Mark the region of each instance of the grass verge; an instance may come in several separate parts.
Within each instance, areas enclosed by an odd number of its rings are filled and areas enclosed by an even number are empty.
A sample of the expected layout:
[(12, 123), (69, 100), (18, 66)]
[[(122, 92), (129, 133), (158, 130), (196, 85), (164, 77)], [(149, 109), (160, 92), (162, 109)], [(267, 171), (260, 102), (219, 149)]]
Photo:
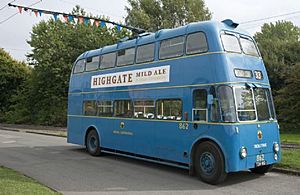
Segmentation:
[(300, 171), (300, 150), (298, 149), (282, 149), (281, 153), (282, 157), (281, 162), (278, 164), (276, 164), (276, 167), (291, 169)]
[(11, 169), (6, 168), (2, 166), (0, 166), (0, 195), (30, 195), (60, 195), (60, 193), (54, 191), (47, 187), (42, 185), (33, 179), (32, 179), (21, 174)]
[(282, 143), (295, 144), (300, 144), (300, 133), (282, 133), (281, 132), (280, 137)]

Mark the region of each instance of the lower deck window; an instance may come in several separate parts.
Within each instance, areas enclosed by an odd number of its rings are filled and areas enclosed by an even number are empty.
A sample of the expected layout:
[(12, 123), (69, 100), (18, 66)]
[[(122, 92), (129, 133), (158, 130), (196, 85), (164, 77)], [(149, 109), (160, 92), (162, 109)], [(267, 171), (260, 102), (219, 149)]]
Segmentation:
[(97, 110), (98, 116), (111, 117), (113, 116), (113, 108), (112, 101), (98, 101), (97, 104)]
[(83, 111), (84, 115), (92, 116), (96, 116), (97, 112), (97, 110), (96, 101), (94, 100), (86, 100), (88, 101), (84, 101), (83, 106)]
[(182, 101), (178, 99), (166, 99), (164, 100), (159, 100), (156, 102), (157, 116), (158, 119), (167, 120), (182, 120)]
[(133, 116), (133, 112), (132, 101), (130, 100), (116, 100), (114, 103), (114, 113), (116, 117), (132, 118), (131, 117)]
[(134, 117), (136, 118), (153, 119), (155, 116), (155, 108), (154, 101), (152, 100), (140, 100), (138, 101), (134, 101)]

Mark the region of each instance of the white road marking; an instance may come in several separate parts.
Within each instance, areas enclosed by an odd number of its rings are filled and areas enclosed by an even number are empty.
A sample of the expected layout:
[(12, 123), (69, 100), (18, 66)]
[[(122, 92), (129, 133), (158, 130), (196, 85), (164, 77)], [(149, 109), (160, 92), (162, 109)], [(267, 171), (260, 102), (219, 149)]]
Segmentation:
[(7, 141), (1, 142), (4, 144), (9, 144), (17, 142), (14, 140), (10, 140), (12, 141)]

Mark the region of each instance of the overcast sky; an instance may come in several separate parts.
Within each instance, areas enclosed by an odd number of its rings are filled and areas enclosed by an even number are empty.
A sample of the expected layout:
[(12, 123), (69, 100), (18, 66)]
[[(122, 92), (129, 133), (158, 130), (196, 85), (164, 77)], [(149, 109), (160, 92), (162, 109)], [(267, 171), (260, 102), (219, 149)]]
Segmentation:
[[(233, 19), (235, 21), (242, 22), (275, 16), (295, 12), (298, 14), (287, 15), (266, 20), (241, 25), (252, 34), (260, 30), (261, 25), (266, 22), (274, 22), (278, 20), (287, 20), (292, 21), (295, 25), (300, 26), (300, 0), (205, 0), (207, 6), (213, 14), (213, 19), (220, 21), (227, 18)], [(26, 60), (25, 54), (30, 51), (30, 47), (25, 41), (30, 39), (30, 33), (33, 25), (37, 24), (40, 20), (47, 20), (50, 16), (35, 17), (35, 14), (24, 13), (16, 15), (4, 23), (1, 22), (13, 14), (18, 12), (17, 8), (13, 8), (5, 7), (0, 11), (0, 48), (3, 48), (7, 51), (16, 59), (21, 60)], [(70, 12), (74, 6), (78, 4), (87, 11), (95, 15), (103, 15), (107, 16), (112, 20), (118, 22), (123, 21), (126, 14), (124, 9), (127, 4), (127, 0), (44, 0), (32, 7), (63, 12)], [(27, 6), (40, 0), (15, 0), (14, 3), (17, 4)], [(0, 0), (0, 9), (8, 3), (13, 0)]]

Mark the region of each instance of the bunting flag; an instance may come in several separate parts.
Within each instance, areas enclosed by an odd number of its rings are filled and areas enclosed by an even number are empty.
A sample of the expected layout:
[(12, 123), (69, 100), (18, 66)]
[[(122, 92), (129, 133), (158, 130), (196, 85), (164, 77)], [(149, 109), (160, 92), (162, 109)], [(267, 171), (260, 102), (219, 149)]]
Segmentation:
[(59, 20), (58, 19), (58, 14), (53, 14), (54, 20), (55, 21)]
[(17, 8), (19, 13), (22, 14), (23, 9), (26, 13), (28, 10), (31, 16), (32, 11), (34, 13), (36, 17), (40, 16), (40, 18), (43, 14), (48, 15), (46, 14), (51, 14), (53, 17), (55, 21), (59, 20), (59, 16), (63, 16), (65, 22), (73, 22), (79, 24), (83, 24), (89, 26), (100, 27), (102, 28), (107, 27), (107, 24), (113, 25), (119, 32), (122, 28), (124, 28), (128, 29), (138, 34), (146, 32), (145, 31), (145, 30), (119, 24), (108, 20), (98, 18), (88, 17), (80, 15), (69, 14), (60, 12), (56, 12), (48, 10), (37, 9), (35, 8), (22, 6), (9, 3), (8, 6), (15, 7)]
[(38, 16), (38, 10), (34, 10), (34, 13), (37, 18)]
[(68, 15), (63, 15), (63, 17), (66, 23), (67, 21), (68, 23)]
[(68, 21), (71, 22), (73, 21), (73, 16), (71, 15), (68, 16)]
[(83, 18), (84, 17), (80, 16), (78, 18), (78, 23), (81, 24), (83, 23)]
[(89, 24), (89, 18), (85, 17), (84, 20), (84, 24), (87, 25)]
[(119, 25), (117, 25), (117, 30), (120, 31), (121, 31), (121, 26)]
[(22, 7), (18, 6), (18, 10), (21, 15), (22, 12)]
[(99, 26), (99, 21), (98, 20), (94, 20), (94, 21), (93, 25), (97, 27)]
[(106, 23), (103, 21), (101, 21), (100, 27), (102, 27), (102, 28), (106, 26)]

